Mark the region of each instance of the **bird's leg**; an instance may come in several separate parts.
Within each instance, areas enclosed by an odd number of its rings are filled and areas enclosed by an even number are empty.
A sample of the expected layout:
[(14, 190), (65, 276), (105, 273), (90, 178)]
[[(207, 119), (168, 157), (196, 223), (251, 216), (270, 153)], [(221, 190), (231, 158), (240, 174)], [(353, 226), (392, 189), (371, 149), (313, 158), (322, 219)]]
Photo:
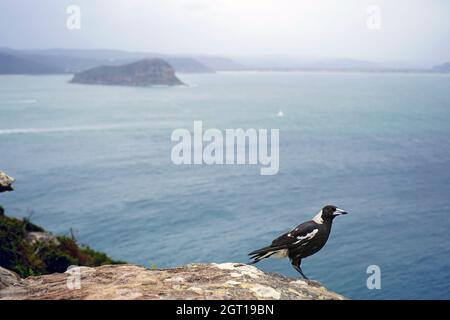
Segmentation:
[(305, 275), (302, 270), (300, 266), (295, 266), (294, 268), (300, 273), (305, 280), (309, 280), (309, 278), (305, 276)]
[(297, 270), (300, 273), (305, 280), (309, 280), (310, 279), (306, 277), (303, 272), (300, 265), (301, 265), (301, 260), (297, 260), (299, 261), (292, 261), (292, 265), (296, 271)]

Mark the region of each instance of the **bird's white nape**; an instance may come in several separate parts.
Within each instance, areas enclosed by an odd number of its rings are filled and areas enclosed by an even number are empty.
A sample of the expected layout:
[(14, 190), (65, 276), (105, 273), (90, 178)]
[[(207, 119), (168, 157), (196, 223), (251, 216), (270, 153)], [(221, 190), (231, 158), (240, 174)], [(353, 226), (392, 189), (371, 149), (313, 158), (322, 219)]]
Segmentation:
[(313, 217), (315, 218), (311, 219), (318, 224), (323, 224), (322, 211), (321, 209), (318, 214), (317, 212), (317, 215)]

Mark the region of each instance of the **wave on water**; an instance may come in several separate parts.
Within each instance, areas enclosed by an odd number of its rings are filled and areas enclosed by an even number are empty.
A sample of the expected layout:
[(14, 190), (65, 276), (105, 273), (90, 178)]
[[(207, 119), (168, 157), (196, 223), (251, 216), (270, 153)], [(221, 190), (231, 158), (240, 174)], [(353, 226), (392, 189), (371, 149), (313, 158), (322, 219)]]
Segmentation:
[(33, 104), (37, 102), (37, 100), (35, 99), (20, 99), (20, 100), (2, 101), (0, 101), (0, 104)]
[(85, 126), (63, 127), (37, 128), (26, 128), (4, 129), (0, 129), (0, 135), (21, 134), (29, 134), (52, 133), (79, 132), (80, 131), (97, 131), (119, 129), (137, 127), (144, 127), (148, 125), (148, 123), (128, 123), (126, 124), (121, 124), (99, 125)]

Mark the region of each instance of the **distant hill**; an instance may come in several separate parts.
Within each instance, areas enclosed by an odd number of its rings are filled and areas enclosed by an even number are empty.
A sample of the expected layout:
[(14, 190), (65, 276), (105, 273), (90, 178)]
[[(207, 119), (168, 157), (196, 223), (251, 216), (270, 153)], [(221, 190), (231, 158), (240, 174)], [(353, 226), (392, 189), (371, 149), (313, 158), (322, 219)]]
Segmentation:
[(231, 59), (223, 57), (217, 56), (210, 56), (202, 55), (200, 56), (194, 56), (193, 58), (197, 60), (206, 66), (216, 71), (242, 71), (247, 69), (247, 67)]
[(255, 70), (291, 71), (302, 70), (315, 70), (319, 71), (324, 70), (339, 70), (343, 71), (348, 70), (373, 70), (382, 68), (378, 65), (368, 61), (344, 58), (321, 58), (307, 57), (285, 56), (257, 56), (253, 57), (244, 57), (237, 60), (241, 62), (250, 69)]
[(209, 72), (214, 71), (243, 70), (246, 67), (227, 57), (203, 55), (187, 55), (179, 54), (175, 55), (152, 52), (134, 52), (118, 50), (102, 49), (42, 49), (40, 50), (29, 50), (30, 53), (54, 56), (59, 56), (74, 57), (86, 59), (101, 60), (108, 61), (108, 64), (114, 64), (134, 61), (146, 58), (157, 58), (164, 59), (172, 65), (177, 72), (206, 72), (209, 68)]
[(429, 68), (402, 61), (380, 61), (376, 62), (349, 58), (336, 58), (318, 57), (304, 56), (282, 55), (257, 55), (251, 56), (234, 57), (234, 60), (246, 66), (248, 70), (273, 71), (321, 71), (344, 72), (378, 72), (421, 73), (432, 72)]
[[(137, 61), (138, 60), (142, 59), (142, 57), (124, 58), (118, 59), (110, 58), (108, 55), (102, 56), (98, 53), (91, 55), (87, 54), (82, 50), (58, 49), (18, 50), (6, 48), (0, 48), (0, 53), (5, 53), (29, 60), (32, 60), (36, 62), (54, 67), (66, 73), (75, 73), (89, 69), (97, 66), (106, 65), (119, 65)], [(101, 52), (109, 53), (109, 50), (101, 50)]]
[(335, 58), (286, 55), (271, 55), (237, 56), (231, 59), (223, 56), (200, 55), (166, 54), (151, 52), (139, 52), (104, 49), (36, 49), (18, 50), (7, 48), (0, 48), (0, 53), (9, 55), (39, 64), (54, 73), (76, 73), (102, 65), (117, 66), (132, 63), (143, 59), (156, 58), (162, 59), (169, 63), (177, 73), (209, 73), (217, 71), (243, 71), (247, 70), (270, 71), (325, 71), (348, 72), (395, 72), (406, 73), (449, 72), (449, 63), (438, 66), (431, 69), (425, 67), (399, 61), (385, 62), (375, 62), (348, 58)]
[(192, 58), (187, 58), (179, 57), (181, 58), (173, 57), (169, 57), (164, 59), (165, 60), (173, 67), (176, 72), (185, 73), (214, 73), (215, 69), (209, 67)]
[(446, 73), (450, 72), (450, 62), (443, 64), (433, 67), (433, 69), (432, 70), (436, 72), (442, 72)]
[(40, 62), (5, 53), (0, 53), (0, 74), (29, 74), (33, 75), (38, 74), (54, 74), (63, 73), (63, 70), (54, 66), (45, 64)]
[(136, 86), (145, 86), (166, 85), (171, 86), (183, 84), (176, 76), (173, 68), (164, 60), (154, 58), (156, 59), (145, 59), (129, 64), (118, 66), (100, 66), (75, 74), (71, 82), (73, 83), (88, 84), (111, 85)]
[(74, 73), (86, 70), (101, 65), (120, 65), (148, 58), (160, 58), (172, 65), (176, 72), (185, 73), (208, 73), (218, 71), (233, 69), (242, 69), (242, 66), (231, 60), (223, 57), (180, 55), (171, 55), (148, 52), (133, 52), (117, 50), (101, 49), (40, 49), (18, 50), (7, 48), (0, 48), (0, 52), (17, 56), (50, 65), (69, 73)]

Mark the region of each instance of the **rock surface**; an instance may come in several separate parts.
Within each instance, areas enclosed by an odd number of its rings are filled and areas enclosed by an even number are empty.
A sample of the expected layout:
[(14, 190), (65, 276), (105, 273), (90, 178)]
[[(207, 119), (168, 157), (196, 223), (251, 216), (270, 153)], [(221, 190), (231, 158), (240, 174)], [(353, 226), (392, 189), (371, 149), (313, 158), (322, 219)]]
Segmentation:
[(13, 272), (4, 268), (0, 267), (0, 293), (1, 291), (1, 290), (13, 285), (19, 283), (21, 280), (20, 276)]
[(0, 299), (247, 299), (251, 300), (258, 299), (334, 299), (343, 300), (343, 296), (329, 291), (318, 282), (287, 278), (277, 274), (265, 273), (253, 266), (231, 263), (221, 264), (194, 264), (172, 269), (155, 269), (151, 270), (133, 265), (107, 265), (94, 268), (82, 267), (74, 267), (64, 273), (57, 273), (35, 277), (29, 277), (18, 282), (9, 278), (9, 283), (16, 283), (0, 290)]
[(163, 59), (145, 59), (134, 63), (118, 66), (100, 66), (75, 74), (71, 82), (73, 83), (88, 84), (111, 85), (136, 86), (146, 86), (165, 85), (167, 86), (182, 85), (184, 84), (176, 77), (174, 69), (166, 62)]
[(0, 192), (11, 191), (13, 190), (12, 185), (14, 181), (15, 180), (11, 177), (7, 175), (4, 172), (0, 171)]

